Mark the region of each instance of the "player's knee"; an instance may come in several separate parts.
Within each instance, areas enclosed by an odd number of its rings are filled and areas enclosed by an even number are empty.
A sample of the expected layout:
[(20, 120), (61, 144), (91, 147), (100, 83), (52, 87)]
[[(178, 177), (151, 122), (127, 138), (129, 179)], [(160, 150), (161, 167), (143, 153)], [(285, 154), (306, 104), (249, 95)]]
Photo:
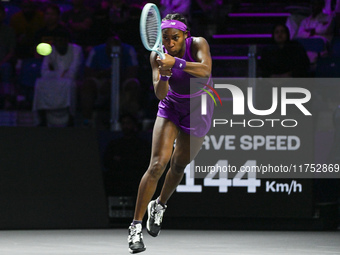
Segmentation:
[(148, 174), (153, 178), (158, 180), (161, 176), (166, 166), (166, 165), (160, 162), (156, 162), (151, 164), (148, 170)]
[(173, 162), (171, 165), (171, 170), (174, 174), (179, 175), (183, 174), (187, 164), (177, 163), (179, 162)]

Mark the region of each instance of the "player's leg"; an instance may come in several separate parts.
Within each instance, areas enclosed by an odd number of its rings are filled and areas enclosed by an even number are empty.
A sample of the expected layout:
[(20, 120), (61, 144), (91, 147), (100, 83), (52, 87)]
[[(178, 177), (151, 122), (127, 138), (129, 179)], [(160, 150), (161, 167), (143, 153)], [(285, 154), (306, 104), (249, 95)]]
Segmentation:
[(141, 223), (146, 211), (147, 206), (153, 195), (156, 189), (158, 181), (165, 169), (170, 159), (173, 149), (173, 144), (178, 134), (178, 127), (172, 122), (163, 118), (157, 117), (153, 131), (153, 136), (151, 158), (149, 167), (143, 176), (140, 183), (137, 198), (135, 210), (134, 220), (129, 229), (129, 236), (128, 240), (129, 244), (129, 249), (131, 253), (137, 253), (145, 250), (142, 234), (142, 225)]
[(140, 183), (137, 198), (136, 206), (135, 211), (134, 220), (142, 220), (144, 216), (146, 209), (147, 205), (153, 196), (156, 189), (157, 185), (159, 179), (163, 173), (171, 157), (173, 149), (173, 144), (179, 132), (177, 126), (172, 122), (168, 120), (163, 118), (157, 117), (154, 127), (153, 131), (151, 159), (150, 164), (147, 170), (143, 176)]
[(181, 131), (176, 142), (176, 144), (174, 152), (172, 156), (171, 161), (170, 168), (166, 176), (159, 200), (163, 203), (166, 204), (168, 200), (178, 185), (181, 181), (183, 177), (185, 168), (196, 156), (200, 150), (205, 137), (199, 137), (191, 136), (188, 134)]
[(195, 137), (180, 131), (176, 141), (176, 145), (171, 159), (170, 168), (167, 173), (160, 196), (157, 201), (155, 200), (150, 202), (148, 206), (148, 214), (147, 229), (149, 234), (155, 237), (159, 234), (161, 228), (162, 218), (166, 208), (166, 203), (175, 190), (178, 185), (181, 181), (183, 177), (185, 167), (192, 161), (199, 151), (203, 142), (204, 137)]

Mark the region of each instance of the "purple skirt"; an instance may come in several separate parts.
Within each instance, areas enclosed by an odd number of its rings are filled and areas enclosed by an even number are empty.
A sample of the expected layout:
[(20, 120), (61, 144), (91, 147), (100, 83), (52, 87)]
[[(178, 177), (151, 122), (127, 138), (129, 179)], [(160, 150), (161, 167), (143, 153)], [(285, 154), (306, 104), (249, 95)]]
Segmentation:
[(180, 98), (175, 96), (170, 90), (168, 94), (164, 99), (159, 102), (157, 116), (160, 117), (165, 118), (171, 121), (184, 132), (191, 135), (198, 137), (202, 137), (206, 135), (210, 129), (211, 125), (211, 121), (213, 114), (214, 104), (213, 100), (209, 97), (207, 97), (207, 115), (201, 115), (201, 97), (199, 96), (194, 97), (190, 98)]

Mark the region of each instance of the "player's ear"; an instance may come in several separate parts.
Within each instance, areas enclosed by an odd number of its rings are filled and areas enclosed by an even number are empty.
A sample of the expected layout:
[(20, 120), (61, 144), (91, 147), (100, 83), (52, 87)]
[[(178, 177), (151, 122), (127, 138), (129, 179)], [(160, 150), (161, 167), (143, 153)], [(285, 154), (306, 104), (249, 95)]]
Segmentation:
[(188, 35), (188, 31), (185, 31), (184, 34), (184, 38), (187, 39)]

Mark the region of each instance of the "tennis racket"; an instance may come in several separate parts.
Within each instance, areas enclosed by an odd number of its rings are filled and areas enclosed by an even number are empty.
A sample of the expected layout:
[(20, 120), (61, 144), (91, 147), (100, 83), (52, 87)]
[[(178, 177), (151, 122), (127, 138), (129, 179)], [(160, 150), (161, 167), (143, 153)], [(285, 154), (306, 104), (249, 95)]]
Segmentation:
[(161, 59), (164, 59), (165, 57), (162, 44), (161, 21), (160, 13), (156, 5), (151, 3), (147, 3), (144, 7), (141, 14), (140, 23), (140, 34), (142, 42), (145, 48), (150, 51), (154, 51), (158, 54)]

